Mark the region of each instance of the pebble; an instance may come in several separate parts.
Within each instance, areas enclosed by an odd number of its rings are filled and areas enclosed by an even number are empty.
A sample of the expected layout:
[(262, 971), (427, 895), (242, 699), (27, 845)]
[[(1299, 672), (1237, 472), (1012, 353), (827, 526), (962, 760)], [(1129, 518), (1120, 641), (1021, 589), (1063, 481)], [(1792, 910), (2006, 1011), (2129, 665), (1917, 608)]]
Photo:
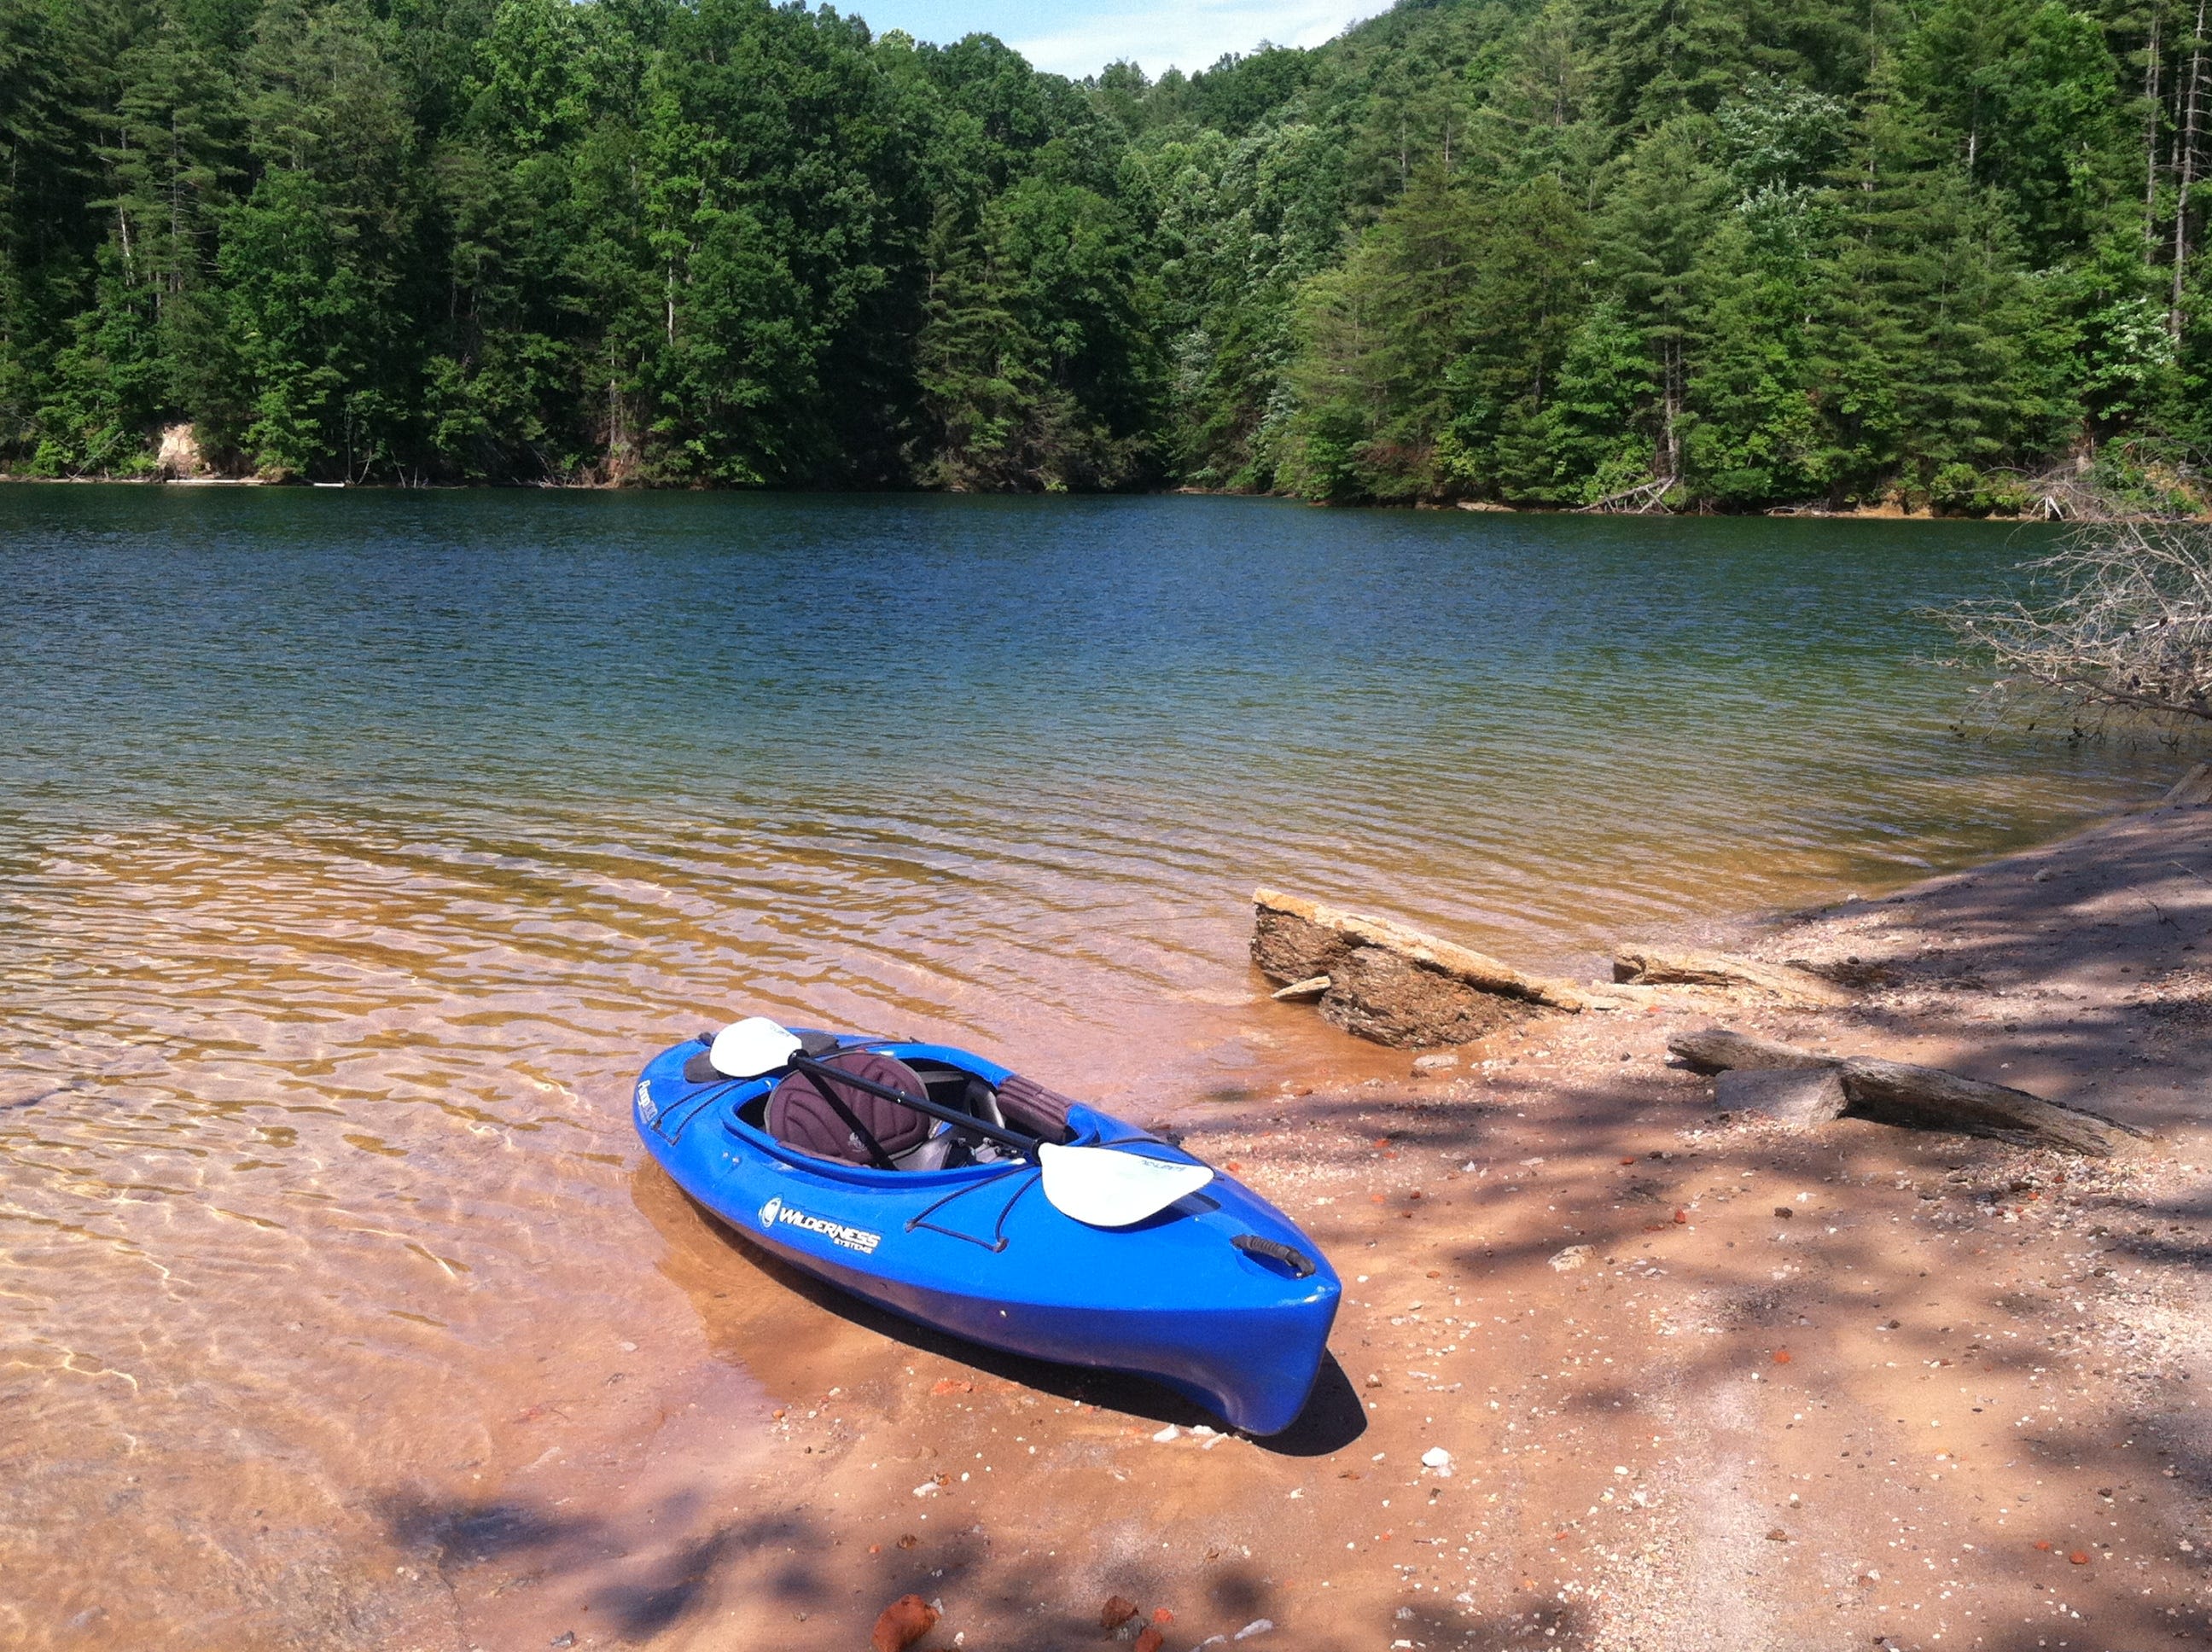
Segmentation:
[(1568, 1246), (1549, 1258), (1549, 1266), (1556, 1271), (1565, 1272), (1579, 1270), (1588, 1266), (1594, 1257), (1594, 1248), (1587, 1243)]
[(1154, 1442), (1164, 1443), (1172, 1442), (1180, 1437), (1180, 1430), (1176, 1425), (1167, 1424), (1151, 1436)]
[(1272, 1631), (1275, 1626), (1273, 1620), (1262, 1618), (1251, 1622), (1237, 1631), (1231, 1638), (1236, 1641), (1242, 1641)]
[(1100, 1609), (1099, 1623), (1102, 1629), (1111, 1631), (1137, 1616), (1139, 1608), (1135, 1603), (1117, 1594), (1109, 1597)]
[(1453, 1457), (1449, 1451), (1441, 1447), (1431, 1447), (1423, 1454), (1420, 1461), (1424, 1467), (1448, 1478), (1452, 1471)]

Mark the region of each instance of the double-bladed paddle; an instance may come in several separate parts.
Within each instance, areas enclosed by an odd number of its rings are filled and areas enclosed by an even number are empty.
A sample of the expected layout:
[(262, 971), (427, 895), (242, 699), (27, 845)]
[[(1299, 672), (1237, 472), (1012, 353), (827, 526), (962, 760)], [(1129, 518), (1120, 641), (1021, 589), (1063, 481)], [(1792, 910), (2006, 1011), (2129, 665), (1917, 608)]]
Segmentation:
[(752, 1017), (726, 1026), (711, 1042), (708, 1060), (716, 1071), (731, 1078), (753, 1079), (790, 1070), (853, 1088), (997, 1142), (1033, 1160), (1040, 1167), (1044, 1195), (1057, 1210), (1091, 1226), (1127, 1227), (1158, 1212), (1212, 1180), (1213, 1171), (1201, 1163), (1164, 1161), (1111, 1147), (1064, 1145), (992, 1123), (929, 1100), (865, 1079), (805, 1054), (801, 1041), (786, 1028), (764, 1017)]

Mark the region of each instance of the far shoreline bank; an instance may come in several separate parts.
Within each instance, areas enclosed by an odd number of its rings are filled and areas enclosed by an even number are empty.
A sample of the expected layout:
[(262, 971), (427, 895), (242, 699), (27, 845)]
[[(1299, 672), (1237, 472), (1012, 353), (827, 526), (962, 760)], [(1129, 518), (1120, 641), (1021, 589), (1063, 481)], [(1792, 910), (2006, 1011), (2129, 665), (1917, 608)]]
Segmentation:
[(2057, 513), (1917, 509), (1894, 497), (1836, 507), (1805, 503), (1743, 510), (1711, 507), (1613, 509), (1595, 506), (1516, 504), (1489, 500), (1343, 501), (1307, 499), (1291, 494), (1173, 484), (1148, 489), (1078, 492), (1050, 489), (991, 492), (924, 488), (733, 487), (699, 483), (579, 481), (493, 482), (330, 482), (256, 477), (40, 476), (0, 471), (0, 485), (155, 487), (193, 490), (355, 491), (383, 494), (535, 492), (556, 494), (630, 495), (679, 494), (842, 497), (1158, 498), (1175, 496), (1267, 500), (1321, 510), (1447, 513), (1541, 517), (1579, 515), (1611, 519), (1871, 521), (2072, 527), (2101, 525), (2212, 523), (2212, 508), (2194, 515), (2118, 511), (2076, 515)]

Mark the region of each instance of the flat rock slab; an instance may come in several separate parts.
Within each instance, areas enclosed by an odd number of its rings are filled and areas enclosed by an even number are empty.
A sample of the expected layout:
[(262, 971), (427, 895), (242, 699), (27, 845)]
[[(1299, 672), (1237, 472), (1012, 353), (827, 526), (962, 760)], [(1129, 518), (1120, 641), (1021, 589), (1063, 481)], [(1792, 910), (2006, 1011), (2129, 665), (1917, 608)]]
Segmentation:
[(1796, 1128), (1812, 1128), (1832, 1121), (1843, 1114), (1849, 1102), (1839, 1068), (1832, 1066), (1798, 1067), (1748, 1068), (1721, 1072), (1716, 1078), (1716, 1103), (1723, 1111), (1760, 1117)]
[(1332, 984), (1317, 1002), (1322, 1019), (1358, 1036), (1396, 1048), (1465, 1045), (1538, 1017), (1543, 1011), (1533, 1003), (1487, 991), (1377, 948), (1361, 947), (1347, 954), (1332, 971)]
[(1480, 953), (1382, 920), (1372, 919), (1264, 888), (1255, 891), (1256, 914), (1251, 956), (1265, 975), (1288, 986), (1276, 996), (1301, 996), (1321, 986), (1318, 1007), (1324, 1019), (1357, 1036), (1394, 1048), (1466, 1045), (1554, 1009), (1581, 1010), (1588, 998), (1569, 984), (1528, 975)]
[(1334, 961), (1361, 949), (1380, 950), (1485, 991), (1565, 1010), (1578, 1011), (1587, 1007), (1587, 995), (1571, 983), (1528, 974), (1489, 956), (1391, 921), (1357, 914), (1261, 886), (1253, 895), (1258, 914), (1252, 951), (1255, 962), (1274, 980), (1287, 982), (1324, 974), (1334, 975)]

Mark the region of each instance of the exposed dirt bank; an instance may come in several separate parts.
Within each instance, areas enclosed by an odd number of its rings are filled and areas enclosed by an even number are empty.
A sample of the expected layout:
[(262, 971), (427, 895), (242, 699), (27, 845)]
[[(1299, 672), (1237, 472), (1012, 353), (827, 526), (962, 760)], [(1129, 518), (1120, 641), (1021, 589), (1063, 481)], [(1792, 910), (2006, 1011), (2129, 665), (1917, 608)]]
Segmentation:
[[(481, 1503), (409, 1514), (412, 1562), (443, 1579), (459, 1644), (860, 1647), (880, 1607), (909, 1589), (943, 1603), (927, 1648), (1051, 1649), (1098, 1642), (1107, 1596), (1172, 1613), (1166, 1644), (1177, 1651), (1267, 1619), (1248, 1643), (1300, 1649), (1820, 1647), (2140, 1649), (2212, 1642), (2203, 1552), (2212, 1477), (2206, 1096), (2212, 1041), (2212, 811), (2125, 817), (2063, 843), (1893, 896), (1712, 935), (1777, 959), (1809, 959), (1866, 984), (1857, 1007), (1739, 1017), (1771, 1035), (1935, 1063), (2104, 1108), (2163, 1138), (2133, 1161), (2093, 1163), (1846, 1120), (1809, 1137), (1718, 1116), (1708, 1081), (1667, 1063), (1666, 1035), (1711, 1017), (1681, 1009), (1551, 1019), (1458, 1077), (1288, 1087), (1271, 1103), (1164, 1106), (1158, 1114), (1297, 1217), (1336, 1260), (1348, 1294), (1321, 1394), (1290, 1436), (1258, 1442), (1204, 1431), (1205, 1418), (1146, 1388), (1002, 1360), (902, 1327), (772, 1268), (645, 1169), (635, 1187), (718, 1357), (766, 1388), (628, 1358), (629, 1438), (564, 1466), (560, 1417), (528, 1412), (498, 1430)], [(1449, 1476), (1422, 1467), (1432, 1447), (1452, 1454)]]

